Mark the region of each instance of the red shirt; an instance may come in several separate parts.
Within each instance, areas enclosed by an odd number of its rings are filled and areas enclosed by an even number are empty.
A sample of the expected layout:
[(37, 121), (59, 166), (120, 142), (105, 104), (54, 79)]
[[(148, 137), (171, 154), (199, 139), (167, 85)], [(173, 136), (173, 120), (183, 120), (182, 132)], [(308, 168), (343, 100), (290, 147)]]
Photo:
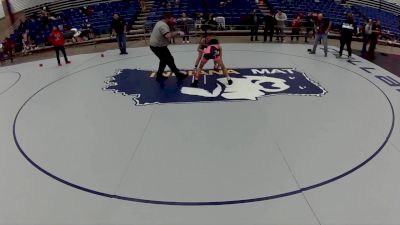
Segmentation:
[(301, 26), (301, 20), (294, 19), (292, 22), (292, 27), (295, 28), (300, 28)]
[(64, 39), (64, 37), (61, 31), (57, 30), (53, 30), (50, 35), (49, 40), (50, 43), (54, 46), (63, 46), (65, 42)]
[(14, 47), (14, 44), (12, 40), (10, 39), (5, 41), (4, 40), (3, 45), (5, 50), (8, 51), (12, 51)]

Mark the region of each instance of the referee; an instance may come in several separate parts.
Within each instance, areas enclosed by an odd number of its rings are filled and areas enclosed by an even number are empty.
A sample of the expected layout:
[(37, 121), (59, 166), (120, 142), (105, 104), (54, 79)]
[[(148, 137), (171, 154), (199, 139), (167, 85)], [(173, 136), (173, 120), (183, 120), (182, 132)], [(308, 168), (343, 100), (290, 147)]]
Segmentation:
[(181, 31), (171, 32), (168, 24), (172, 24), (174, 19), (171, 14), (167, 13), (163, 15), (163, 19), (157, 22), (151, 34), (150, 41), (150, 47), (154, 54), (158, 57), (160, 61), (156, 79), (158, 81), (163, 81), (168, 78), (162, 75), (164, 71), (167, 64), (171, 70), (175, 75), (180, 82), (188, 76), (188, 75), (181, 73), (175, 64), (174, 59), (169, 50), (167, 46), (170, 42), (170, 39), (174, 37), (179, 35), (183, 36), (185, 34)]

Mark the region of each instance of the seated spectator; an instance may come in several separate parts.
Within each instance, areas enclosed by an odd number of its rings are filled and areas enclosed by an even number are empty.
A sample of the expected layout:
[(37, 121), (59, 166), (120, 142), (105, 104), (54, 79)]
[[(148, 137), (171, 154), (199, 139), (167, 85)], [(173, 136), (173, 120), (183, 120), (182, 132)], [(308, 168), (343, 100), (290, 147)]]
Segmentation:
[(22, 50), (23, 55), (26, 55), (31, 54), (30, 51), (32, 47), (32, 44), (31, 39), (29, 34), (29, 30), (25, 30), (25, 31), (22, 35), (22, 40), (23, 48), (23, 52)]
[(89, 17), (90, 16), (92, 16), (94, 12), (93, 8), (89, 6), (84, 6), (80, 9), (83, 14)]
[(217, 30), (218, 24), (214, 19), (214, 14), (212, 13), (210, 13), (208, 17), (208, 20), (204, 22), (202, 26), (202, 29), (206, 34), (208, 30)]
[(217, 24), (218, 24), (218, 28), (222, 30), (225, 30), (226, 28), (226, 26), (225, 17), (221, 16), (217, 16), (219, 17), (215, 17), (214, 19)]
[(226, 6), (233, 1), (231, 0), (224, 0), (220, 1), (220, 7), (222, 8)]
[(195, 26), (196, 30), (199, 30), (202, 26), (202, 25), (204, 22), (203, 14), (197, 11), (194, 14), (195, 22)]
[(86, 19), (84, 24), (82, 26), (82, 32), (81, 36), (86, 39), (89, 40), (94, 38), (94, 33), (92, 27), (92, 26), (89, 21), (90, 20)]

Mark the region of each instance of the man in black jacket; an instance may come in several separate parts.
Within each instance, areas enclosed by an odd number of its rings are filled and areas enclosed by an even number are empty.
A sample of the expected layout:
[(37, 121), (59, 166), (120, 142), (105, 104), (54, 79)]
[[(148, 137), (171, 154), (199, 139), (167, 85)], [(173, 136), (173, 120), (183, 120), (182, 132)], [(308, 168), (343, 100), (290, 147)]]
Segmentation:
[(257, 14), (256, 10), (253, 10), (249, 15), (249, 21), (250, 29), (251, 41), (253, 41), (253, 37), (255, 37), (255, 41), (258, 41), (258, 32), (260, 20)]
[(315, 36), (314, 23), (314, 22), (316, 19), (316, 13), (309, 13), (306, 17), (305, 19), (304, 26), (306, 30), (305, 35), (305, 41), (307, 44), (310, 32), (313, 32), (313, 36)]
[(269, 42), (272, 42), (272, 40), (274, 32), (276, 21), (275, 17), (269, 12), (268, 11), (264, 17), (264, 42), (266, 42), (268, 35), (269, 37)]
[(128, 28), (127, 24), (123, 18), (118, 15), (120, 14), (115, 14), (113, 15), (112, 26), (111, 24), (112, 32), (117, 35), (116, 36), (121, 55), (126, 54), (128, 54), (126, 50), (126, 35), (128, 31)]
[(357, 34), (357, 27), (355, 23), (354, 22), (353, 15), (350, 13), (348, 13), (346, 20), (342, 23), (341, 28), (340, 47), (340, 51), (338, 57), (337, 55), (338, 58), (342, 57), (343, 50), (345, 44), (347, 47), (348, 55), (348, 59), (351, 59), (352, 51), (351, 44), (352, 40), (352, 36)]

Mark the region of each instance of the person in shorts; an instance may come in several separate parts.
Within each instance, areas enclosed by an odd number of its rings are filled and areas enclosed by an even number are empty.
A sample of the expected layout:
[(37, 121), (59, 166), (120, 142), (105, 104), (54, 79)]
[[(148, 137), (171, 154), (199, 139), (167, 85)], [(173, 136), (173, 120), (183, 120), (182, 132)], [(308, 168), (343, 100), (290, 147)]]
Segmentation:
[(221, 69), (223, 70), (223, 74), (226, 76), (228, 84), (232, 85), (233, 82), (229, 76), (227, 69), (223, 62), (222, 57), (222, 48), (219, 43), (220, 42), (216, 39), (210, 39), (209, 44), (205, 50), (199, 66), (196, 71), (194, 75), (194, 80), (192, 84), (192, 87), (198, 87), (198, 81), (200, 77), (202, 69), (207, 62), (212, 59), (213, 60), (220, 65)]

